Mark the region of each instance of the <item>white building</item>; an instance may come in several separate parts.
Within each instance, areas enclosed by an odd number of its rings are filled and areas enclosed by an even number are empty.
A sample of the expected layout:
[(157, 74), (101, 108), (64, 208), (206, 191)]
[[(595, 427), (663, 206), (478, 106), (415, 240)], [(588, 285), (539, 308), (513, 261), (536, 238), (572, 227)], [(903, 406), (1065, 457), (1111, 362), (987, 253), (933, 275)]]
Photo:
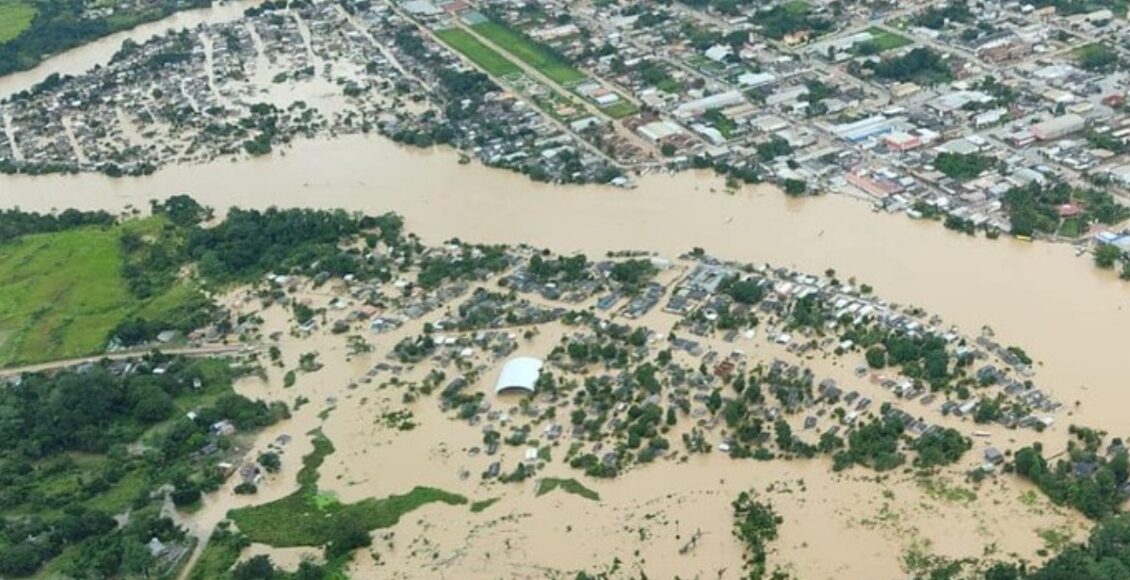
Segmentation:
[(499, 394), (507, 391), (518, 390), (533, 393), (543, 365), (543, 360), (533, 357), (517, 357), (506, 362), (501, 371), (495, 386), (495, 393)]

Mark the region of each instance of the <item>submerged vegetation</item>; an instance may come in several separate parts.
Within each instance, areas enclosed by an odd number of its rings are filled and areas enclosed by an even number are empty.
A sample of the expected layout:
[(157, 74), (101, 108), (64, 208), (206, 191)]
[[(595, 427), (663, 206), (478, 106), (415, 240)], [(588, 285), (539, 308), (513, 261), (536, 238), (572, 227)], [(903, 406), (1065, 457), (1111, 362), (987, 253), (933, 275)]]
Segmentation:
[(313, 432), (314, 451), (303, 459), (303, 466), (298, 475), (299, 489), (287, 497), (265, 504), (234, 510), (228, 515), (248, 540), (277, 547), (304, 546), (325, 546), (328, 559), (348, 554), (355, 548), (369, 544), (369, 531), (395, 525), (403, 515), (425, 504), (438, 502), (453, 505), (467, 504), (468, 500), (462, 496), (433, 488), (417, 487), (403, 495), (396, 495), (381, 499), (368, 499), (352, 504), (345, 504), (320, 498), (317, 485), (319, 468), (326, 457), (334, 452), (333, 443), (319, 432)]

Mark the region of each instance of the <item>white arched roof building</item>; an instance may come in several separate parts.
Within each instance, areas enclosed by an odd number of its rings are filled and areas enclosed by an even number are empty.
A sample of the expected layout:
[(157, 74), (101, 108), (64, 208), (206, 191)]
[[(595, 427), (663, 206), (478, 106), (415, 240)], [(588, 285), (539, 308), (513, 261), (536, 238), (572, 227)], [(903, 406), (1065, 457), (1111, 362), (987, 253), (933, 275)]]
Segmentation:
[(543, 365), (542, 360), (534, 357), (517, 357), (506, 362), (501, 371), (495, 387), (496, 394), (511, 390), (520, 390), (533, 393)]

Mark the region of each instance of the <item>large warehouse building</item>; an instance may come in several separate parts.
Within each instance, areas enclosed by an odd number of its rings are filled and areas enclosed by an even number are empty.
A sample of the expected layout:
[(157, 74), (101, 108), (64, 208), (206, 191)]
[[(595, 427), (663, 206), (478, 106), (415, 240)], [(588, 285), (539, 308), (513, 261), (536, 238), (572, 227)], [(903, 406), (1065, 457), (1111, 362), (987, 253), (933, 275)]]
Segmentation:
[(543, 364), (542, 360), (534, 357), (517, 357), (506, 362), (501, 371), (495, 387), (496, 394), (516, 390), (533, 393)]

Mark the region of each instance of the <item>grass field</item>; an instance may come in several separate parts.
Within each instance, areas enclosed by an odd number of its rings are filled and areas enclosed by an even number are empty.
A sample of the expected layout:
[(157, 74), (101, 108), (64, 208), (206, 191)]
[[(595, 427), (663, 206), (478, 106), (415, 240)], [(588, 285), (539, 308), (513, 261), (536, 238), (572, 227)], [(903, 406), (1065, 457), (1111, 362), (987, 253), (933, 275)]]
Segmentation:
[(787, 12), (795, 14), (804, 14), (811, 10), (811, 5), (803, 0), (791, 0), (780, 5)]
[(1081, 220), (1077, 218), (1069, 218), (1064, 220), (1060, 228), (1059, 233), (1060, 236), (1071, 238), (1078, 238), (1084, 233), (1085, 227)]
[(0, 45), (17, 37), (30, 26), (37, 13), (37, 9), (34, 5), (22, 0), (0, 0)]
[(252, 541), (277, 547), (320, 546), (330, 542), (337, 530), (350, 524), (356, 524), (367, 530), (390, 527), (396, 524), (402, 516), (425, 504), (438, 502), (450, 505), (463, 505), (469, 501), (462, 496), (429, 487), (415, 487), (405, 495), (395, 495), (382, 499), (370, 498), (353, 504), (343, 504), (319, 498), (317, 486), (318, 470), (326, 456), (335, 452), (332, 443), (317, 431), (314, 435), (314, 451), (303, 459), (304, 466), (298, 475), (299, 490), (289, 496), (266, 504), (233, 510), (228, 515), (242, 533)]
[(550, 49), (525, 37), (525, 36), (509, 27), (494, 21), (489, 21), (474, 25), (474, 30), (517, 58), (534, 68), (555, 82), (563, 84), (574, 83), (584, 79), (585, 75), (552, 53)]
[(130, 293), (121, 274), (123, 258), (119, 240), (124, 229), (138, 230), (141, 234), (161, 226), (160, 220), (136, 220), (110, 228), (85, 228), (55, 233), (31, 235), (0, 246), (0, 279), (5, 281), (0, 287), (0, 366), (74, 357), (100, 352), (105, 346), (110, 331), (128, 317), (140, 314), (152, 316), (177, 306), (189, 296), (190, 288), (179, 286), (148, 301), (141, 302)]
[(872, 34), (872, 38), (869, 42), (874, 44), (880, 52), (902, 47), (913, 43), (912, 41), (900, 35), (892, 33), (876, 27), (872, 27), (867, 31)]
[(482, 68), (488, 73), (495, 76), (503, 77), (520, 73), (519, 67), (491, 48), (485, 45), (469, 33), (464, 30), (456, 28), (436, 31), (436, 35), (444, 42)]

